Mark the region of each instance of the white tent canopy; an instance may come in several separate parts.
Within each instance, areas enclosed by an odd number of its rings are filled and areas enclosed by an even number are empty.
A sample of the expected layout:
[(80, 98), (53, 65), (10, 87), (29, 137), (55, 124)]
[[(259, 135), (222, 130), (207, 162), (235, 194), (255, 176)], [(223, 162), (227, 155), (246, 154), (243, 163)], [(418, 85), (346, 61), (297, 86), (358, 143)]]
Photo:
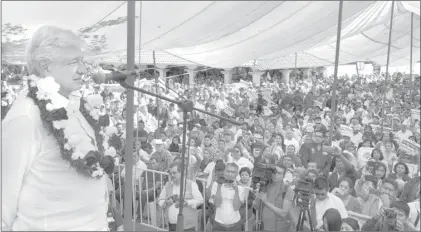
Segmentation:
[[(181, 64), (196, 64), (220, 68), (230, 68), (238, 66), (253, 66), (260, 69), (290, 68), (295, 66), (295, 58), (297, 53), (297, 67), (306, 67), (332, 65), (334, 61), (338, 10), (338, 1), (304, 1), (300, 2), (288, 1), (176, 1), (172, 2), (146, 1), (142, 3), (142, 15), (136, 20), (136, 49), (142, 44), (140, 61), (136, 52), (136, 63), (150, 63), (151, 50), (161, 51), (157, 63), (170, 63), (174, 60)], [(126, 57), (127, 28), (125, 19), (127, 8), (122, 2), (10, 2), (3, 2), (2, 12), (3, 23), (20, 24), (28, 28), (27, 35), (20, 36), (28, 39), (33, 32), (42, 25), (55, 25), (76, 31), (89, 26), (92, 30), (84, 34), (89, 43), (95, 35), (105, 37), (107, 46), (102, 49), (101, 54), (91, 57), (111, 62), (125, 61)], [(385, 66), (386, 60), (390, 16), (392, 1), (344, 1), (340, 60), (341, 64), (359, 61), (372, 61)], [(391, 54), (391, 66), (409, 65), (410, 33), (410, 12), (414, 12), (414, 57), (420, 57), (420, 3), (396, 1)], [(3, 59), (22, 63), (26, 39), (9, 47), (5, 46), (2, 55)], [(141, 39), (138, 33), (141, 21)], [(136, 4), (138, 17), (140, 4)]]

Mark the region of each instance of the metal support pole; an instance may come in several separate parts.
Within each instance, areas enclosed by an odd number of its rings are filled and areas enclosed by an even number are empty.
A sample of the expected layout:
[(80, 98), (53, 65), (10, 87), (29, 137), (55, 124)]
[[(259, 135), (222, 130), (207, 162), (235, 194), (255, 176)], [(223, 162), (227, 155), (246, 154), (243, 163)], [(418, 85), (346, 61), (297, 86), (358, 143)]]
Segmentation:
[(355, 64), (356, 68), (357, 76), (357, 80), (361, 79), (360, 78), (359, 70), (358, 66), (358, 62)]
[(386, 71), (385, 82), (385, 86), (383, 94), (382, 109), (382, 117), (381, 128), (381, 132), (383, 132), (383, 130), (386, 112), (385, 114), (385, 105), (387, 89), (389, 82), (389, 70), (390, 54), (391, 42), (393, 26), (393, 22), (394, 10), (395, 1), (392, 1), (392, 5), (390, 21), (389, 32), (388, 46), (387, 55)]
[(331, 106), (330, 127), (329, 143), (332, 144), (333, 130), (335, 119), (334, 119), (336, 111), (336, 99), (337, 79), (339, 62), (340, 46), (341, 38), (342, 18), (343, 4), (343, 0), (340, 0), (339, 4), (338, 23), (337, 32), (336, 49), (335, 60), (334, 79), (332, 89), (333, 90), (332, 95)]
[[(127, 175), (126, 175), (124, 195), (124, 228), (129, 231), (132, 227), (133, 219), (132, 205), (133, 197), (133, 184), (132, 180), (133, 178), (132, 174), (133, 166), (133, 137), (134, 111), (133, 107), (134, 103), (134, 91), (128, 88), (127, 93), (126, 122), (126, 137), (125, 158), (126, 166), (125, 166)], [(136, 1), (128, 1), (127, 4), (127, 67), (128, 71), (134, 71), (135, 55), (135, 7)], [(134, 77), (130, 76), (126, 80), (130, 85), (134, 85)]]
[(412, 110), (412, 87), (413, 79), (412, 75), (413, 67), (413, 17), (414, 15), (411, 11), (411, 26), (410, 49), (410, 82), (410, 106)]
[(296, 79), (297, 73), (297, 53), (295, 53), (295, 63), (294, 70), (295, 76), (294, 74), (296, 80), (297, 78)]
[[(153, 51), (153, 58), (154, 74), (155, 81), (156, 89), (155, 87), (156, 91), (156, 94), (159, 95), (158, 88), (159, 90), (158, 81), (158, 77), (156, 71), (157, 73), (156, 66), (156, 62), (155, 51)], [(160, 123), (159, 110), (159, 106), (158, 97), (156, 97), (156, 101), (157, 117), (158, 128), (160, 128), (160, 125), (159, 121)]]
[(187, 134), (187, 115), (188, 113), (185, 109), (183, 112), (183, 134), (182, 155), (182, 159), (181, 164), (182, 168), (181, 175), (180, 183), (179, 204), (179, 213), (177, 218), (177, 222), (176, 231), (179, 232), (183, 232), (184, 230), (184, 218), (183, 214), (184, 202), (184, 191), (185, 185), (184, 181), (185, 177), (185, 165)]

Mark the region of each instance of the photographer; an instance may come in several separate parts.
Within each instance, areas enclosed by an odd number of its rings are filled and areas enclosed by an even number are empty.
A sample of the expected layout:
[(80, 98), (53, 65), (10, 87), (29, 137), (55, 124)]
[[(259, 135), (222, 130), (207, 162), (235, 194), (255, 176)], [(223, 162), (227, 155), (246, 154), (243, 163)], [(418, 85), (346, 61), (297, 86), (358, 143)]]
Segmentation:
[(382, 206), (389, 207), (391, 201), (397, 200), (396, 199), (398, 189), (398, 185), (395, 180), (385, 179), (381, 184), (378, 189), (373, 188), (373, 182), (367, 179), (371, 176), (362, 176), (362, 178), (356, 182), (355, 189), (357, 193), (357, 196), (361, 199), (362, 203), (362, 213), (369, 216), (373, 216), (377, 214)]
[[(290, 186), (288, 186), (283, 194), (283, 200), (282, 204), (275, 204), (268, 200), (268, 195), (265, 193), (261, 193), (255, 196), (263, 202), (265, 208), (270, 210), (278, 217), (282, 220), (286, 221), (290, 224), (290, 228), (284, 228), (283, 232), (284, 231), (288, 231), (291, 227), (295, 227), (296, 222), (294, 223), (295, 216), (291, 218), (291, 209), (293, 208), (294, 188), (297, 183), (305, 173), (305, 168), (296, 168), (293, 172), (293, 181)], [(265, 228), (263, 229), (267, 230), (266, 225), (264, 223)], [(281, 227), (277, 229), (282, 229)], [(291, 222), (288, 221), (291, 220)]]
[(225, 184), (213, 183), (209, 202), (213, 204), (215, 209), (215, 215), (214, 220), (212, 225), (213, 231), (240, 231), (244, 225), (241, 221), (240, 209), (245, 201), (245, 190), (242, 186), (238, 186), (235, 180), (238, 175), (239, 171), (239, 167), (234, 163), (228, 163), (225, 168), (224, 174), (225, 178)]
[(362, 227), (362, 231), (418, 231), (411, 224), (407, 222), (408, 216), (410, 211), (409, 206), (405, 203), (401, 201), (394, 201), (390, 204), (390, 208), (383, 207), (379, 212), (379, 213), (367, 221)]
[(263, 226), (264, 230), (269, 231), (288, 231), (290, 227), (290, 223), (287, 217), (288, 216), (289, 208), (284, 209), (283, 206), (286, 190), (285, 186), (283, 182), (284, 175), (286, 170), (284, 166), (280, 164), (276, 166), (276, 171), (272, 174), (272, 178), (269, 182), (267, 186), (267, 193), (257, 193), (257, 198), (255, 203), (255, 207), (259, 212), (262, 216)]
[[(183, 170), (182, 166), (174, 162), (170, 167), (169, 172), (170, 180), (165, 186), (162, 190), (159, 196), (157, 203), (159, 207), (164, 209), (165, 213), (168, 218), (169, 227), (169, 231), (175, 231), (177, 223), (177, 217), (179, 210), (179, 197), (181, 174)], [(197, 223), (197, 206), (201, 205), (203, 201), (203, 198), (200, 192), (196, 183), (188, 179), (187, 178), (185, 195), (184, 202), (184, 231), (195, 231), (194, 227)]]

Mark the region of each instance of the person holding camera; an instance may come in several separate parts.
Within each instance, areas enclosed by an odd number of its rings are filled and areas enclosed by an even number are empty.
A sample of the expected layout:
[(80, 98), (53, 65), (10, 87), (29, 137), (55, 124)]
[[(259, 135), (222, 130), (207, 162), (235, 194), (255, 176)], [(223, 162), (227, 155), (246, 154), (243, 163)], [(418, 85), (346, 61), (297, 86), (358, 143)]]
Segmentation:
[[(278, 231), (291, 231), (291, 228), (295, 228), (294, 219), (296, 219), (295, 214), (299, 215), (298, 212), (292, 212), (294, 205), (293, 201), (294, 199), (294, 190), (295, 186), (298, 182), (304, 175), (306, 170), (301, 167), (293, 170), (293, 181), (286, 189), (282, 194), (283, 201), (282, 203), (278, 202), (271, 202), (268, 197), (268, 193), (260, 193), (256, 195), (256, 198), (260, 200), (264, 205), (265, 209), (272, 211), (279, 219), (275, 219), (280, 222), (277, 224), (277, 228), (274, 228)], [(270, 230), (266, 228), (268, 224), (264, 224), (264, 230)], [(284, 228), (282, 225), (282, 221), (286, 223)], [(293, 218), (290, 214), (294, 214)], [(289, 228), (286, 227), (289, 223)]]
[(243, 222), (241, 220), (240, 207), (244, 204), (245, 200), (245, 189), (241, 186), (238, 185), (235, 181), (237, 177), (239, 172), (239, 168), (237, 164), (233, 163), (227, 163), (224, 172), (225, 179), (225, 183), (221, 184), (216, 182), (213, 183), (210, 198), (209, 203), (211, 203), (215, 209), (215, 215), (212, 226), (212, 231), (241, 231), (243, 226)]
[(266, 231), (288, 231), (290, 227), (290, 223), (288, 218), (289, 206), (284, 210), (284, 199), (286, 195), (286, 187), (283, 181), (286, 169), (283, 165), (279, 164), (276, 167), (276, 171), (272, 173), (272, 178), (269, 182), (267, 186), (267, 191), (258, 193), (256, 195), (257, 198), (254, 204), (256, 209), (261, 213), (261, 217), (263, 224), (263, 229)]
[(366, 223), (362, 227), (361, 231), (418, 231), (407, 221), (409, 214), (410, 209), (407, 204), (401, 201), (394, 201), (390, 204), (390, 208), (382, 207), (378, 214), (366, 221)]
[[(181, 165), (177, 163), (173, 163), (170, 167), (169, 172), (170, 179), (162, 190), (159, 196), (157, 203), (160, 208), (164, 208), (167, 216), (168, 217), (169, 231), (175, 231), (176, 229), (178, 212), (179, 212), (179, 197), (180, 187), (181, 173), (183, 169)], [(197, 206), (203, 203), (203, 198), (199, 190), (196, 182), (187, 179), (185, 185), (186, 187), (184, 199), (184, 231), (195, 231), (195, 227), (197, 223)]]
[(371, 176), (362, 176), (362, 178), (357, 181), (355, 185), (355, 190), (360, 201), (362, 206), (362, 214), (366, 215), (371, 216), (377, 215), (382, 206), (389, 207), (390, 203), (395, 200), (397, 195), (398, 189), (398, 185), (395, 180), (385, 179), (378, 188), (379, 189), (375, 189), (372, 183), (374, 183), (367, 178)]

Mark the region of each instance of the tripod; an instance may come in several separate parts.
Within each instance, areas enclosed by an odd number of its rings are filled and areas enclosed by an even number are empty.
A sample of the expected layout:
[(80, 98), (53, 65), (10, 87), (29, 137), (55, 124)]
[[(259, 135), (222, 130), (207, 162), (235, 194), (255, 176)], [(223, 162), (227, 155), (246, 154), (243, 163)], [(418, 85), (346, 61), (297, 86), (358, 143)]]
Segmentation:
[(303, 231), (304, 227), (305, 226), (303, 226), (306, 219), (306, 212), (309, 219), (308, 219), (310, 226), (310, 230), (313, 231), (313, 227), (310, 212), (308, 205), (307, 207), (300, 207), (299, 218), (298, 217), (298, 222), (296, 226), (296, 231)]
[[(262, 201), (259, 201), (259, 205), (257, 210), (256, 213), (256, 224), (254, 230), (257, 231), (264, 231), (264, 225), (262, 220), (262, 216), (263, 210), (264, 205)], [(256, 187), (256, 191), (259, 192), (267, 192), (267, 182), (265, 181), (259, 181), (257, 184), (259, 185)]]

